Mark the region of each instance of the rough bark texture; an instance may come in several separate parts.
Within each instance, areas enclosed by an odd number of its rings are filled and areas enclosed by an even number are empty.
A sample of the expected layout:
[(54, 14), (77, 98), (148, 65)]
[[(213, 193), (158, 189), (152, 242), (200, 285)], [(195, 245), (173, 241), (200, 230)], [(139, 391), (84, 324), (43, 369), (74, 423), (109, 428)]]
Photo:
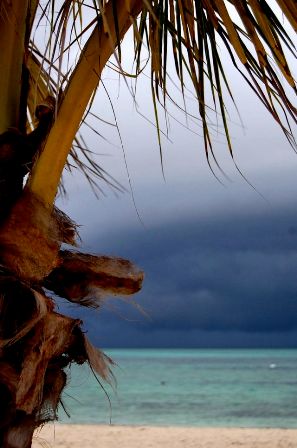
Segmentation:
[[(26, 193), (14, 207), (14, 215), (9, 216), (9, 221), (1, 229), (0, 238), (14, 238), (13, 250), (2, 244), (1, 253), (2, 266), (0, 272), (0, 448), (30, 448), (34, 429), (45, 422), (56, 419), (62, 391), (66, 383), (65, 368), (73, 363), (81, 364), (87, 362), (91, 365), (93, 370), (107, 382), (113, 377), (110, 368), (112, 361), (90, 343), (81, 330), (82, 321), (67, 317), (55, 311), (55, 301), (46, 295), (43, 289), (44, 285), (69, 300), (75, 301), (86, 305), (91, 296), (95, 301), (102, 298), (104, 292), (110, 294), (130, 294), (140, 289), (144, 274), (129, 262), (119, 258), (103, 257), (66, 251), (59, 251), (59, 239), (52, 243), (57, 227), (60, 231), (59, 238), (64, 235), (67, 221), (64, 215), (61, 223), (61, 214), (51, 214), (50, 221), (35, 218), (44, 214), (43, 206), (39, 209), (38, 203)], [(21, 211), (22, 221), (21, 231), (11, 225), (12, 216), (18, 216), (16, 211)], [(34, 222), (27, 219), (31, 211)], [(48, 277), (44, 279), (48, 271), (52, 271)], [(34, 223), (34, 230), (29, 229)]]
[(13, 207), (12, 205), (10, 213), (0, 228), (0, 263), (16, 273), (18, 277), (26, 280), (32, 283), (43, 280), (59, 263), (58, 253), (61, 243), (75, 244), (75, 240), (76, 232), (74, 223), (64, 214), (56, 209), (52, 210), (48, 208), (36, 197), (29, 192), (25, 192)]
[(41, 292), (37, 292), (13, 276), (2, 271), (0, 278), (1, 295), (0, 304), (0, 351), (1, 356), (0, 367), (0, 446), (4, 448), (19, 448), (30, 447), (34, 429), (47, 421), (56, 419), (61, 393), (66, 383), (65, 367), (74, 362), (80, 364), (89, 361), (93, 366), (94, 370), (106, 380), (109, 378), (111, 361), (98, 350), (92, 347), (81, 330), (81, 321), (60, 314), (54, 311), (54, 301)]
[(44, 287), (69, 300), (88, 306), (98, 306), (106, 294), (132, 294), (140, 289), (144, 274), (130, 262), (125, 259), (91, 255), (61, 250), (60, 245), (64, 242), (75, 244), (76, 228), (73, 222), (65, 215), (56, 209), (50, 210), (29, 192), (25, 191), (11, 208), (10, 212), (0, 227), (0, 448), (30, 448), (34, 429), (48, 421), (57, 419), (57, 413), (62, 391), (66, 383), (65, 368), (73, 363), (81, 364), (87, 362), (92, 366), (93, 371), (107, 381), (113, 376), (110, 369), (112, 361), (90, 343), (81, 330), (82, 321), (62, 315), (56, 311), (54, 299), (45, 294)]

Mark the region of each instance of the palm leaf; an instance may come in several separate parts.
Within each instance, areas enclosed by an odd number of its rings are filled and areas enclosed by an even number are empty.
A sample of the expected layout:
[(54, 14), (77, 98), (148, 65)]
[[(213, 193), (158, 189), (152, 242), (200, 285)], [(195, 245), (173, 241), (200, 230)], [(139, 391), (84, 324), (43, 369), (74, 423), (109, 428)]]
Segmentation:
[[(151, 21), (148, 30), (150, 36), (151, 64), (151, 76), (154, 81), (155, 97), (159, 98), (157, 89), (162, 88), (166, 95), (166, 70), (161, 71), (160, 66), (167, 67), (168, 48), (160, 48), (160, 42), (154, 38), (155, 29), (160, 28), (172, 38), (172, 51), (175, 63), (176, 73), (180, 81), (180, 89), (184, 93), (184, 82), (183, 67), (188, 71), (195, 90), (203, 126), (206, 155), (212, 147), (205, 109), (206, 79), (212, 92), (214, 107), (218, 101), (221, 120), (224, 127), (229, 149), (232, 154), (221, 76), (233, 101), (231, 89), (224, 68), (228, 61), (223, 60), (218, 48), (218, 40), (222, 41), (231, 57), (231, 61), (261, 100), (273, 117), (281, 127), (291, 144), (296, 144), (286, 117), (290, 116), (295, 124), (297, 120), (296, 110), (283, 86), (283, 78), (296, 94), (296, 84), (291, 72), (283, 47), (289, 50), (296, 59), (296, 49), (286, 30), (265, 0), (237, 0), (232, 2), (242, 23), (235, 21), (229, 11), (229, 2), (222, 0), (167, 0), (166, 9), (162, 0), (152, 0), (147, 11)], [(296, 11), (293, 7), (293, 2), (278, 2), (287, 19), (296, 26)], [(136, 51), (141, 51), (140, 44)], [(154, 10), (154, 16), (149, 12)], [(136, 58), (141, 59), (139, 53)], [(167, 10), (169, 4), (169, 17)]]
[[(68, 61), (75, 50), (80, 58), (76, 68), (83, 62), (84, 43), (94, 27), (103, 27), (105, 33), (113, 36), (111, 40), (112, 52), (117, 48), (119, 52), (115, 56), (119, 73), (126, 77), (119, 61), (125, 57), (120, 46), (124, 33), (119, 27), (120, 19), (123, 24), (123, 13), (128, 14), (127, 20), (133, 24), (134, 35), (135, 77), (142, 73), (141, 61), (149, 58), (151, 66), (150, 71), (153, 105), (162, 166), (162, 148), (158, 102), (164, 108), (166, 117), (166, 98), (173, 98), (168, 86), (167, 79), (168, 59), (171, 52), (184, 103), (184, 109), (187, 115), (185, 92), (185, 79), (190, 79), (194, 89), (203, 130), (205, 151), (209, 160), (209, 150), (215, 160), (213, 149), (211, 127), (207, 111), (213, 107), (224, 130), (229, 150), (232, 155), (232, 146), (225, 103), (228, 94), (234, 103), (230, 80), (227, 76), (226, 65), (231, 62), (277, 122), (292, 145), (296, 145), (292, 130), (292, 123), (297, 123), (297, 112), (292, 99), (296, 93), (296, 85), (287, 57), (288, 51), (296, 60), (296, 50), (288, 29), (290, 24), (296, 31), (297, 15), (294, 0), (278, 0), (278, 4), (287, 21), (285, 26), (265, 0), (234, 0), (230, 2), (226, 0), (143, 0), (134, 8), (135, 16), (129, 10), (131, 2), (126, 2), (126, 13), (120, 0), (103, 0), (83, 1), (67, 0), (55, 15), (53, 5), (57, 6), (54, 1), (48, 1), (42, 15), (50, 22), (49, 42), (46, 46), (46, 57), (39, 58), (38, 63), (30, 61), (31, 67), (30, 73), (35, 83), (35, 100), (31, 96), (28, 101), (31, 118), (36, 101), (45, 94), (46, 88), (55, 92), (56, 96), (68, 90), (74, 68), (65, 63), (65, 56)], [(80, 146), (76, 143), (75, 163), (82, 158), (77, 151)], [(222, 53), (219, 47), (223, 44), (227, 53)], [(107, 20), (106, 7), (112, 11)], [(211, 103), (208, 98), (207, 91), (211, 92)], [(96, 68), (90, 66), (90, 72)]]
[[(33, 131), (37, 124), (35, 117), (36, 106), (43, 103), (48, 96), (57, 96), (58, 90), (58, 82), (63, 83), (68, 76), (61, 73), (55, 65), (45, 58), (40, 59), (38, 52), (32, 45), (32, 51), (28, 56), (27, 66), (29, 70), (29, 84), (30, 88), (27, 100), (28, 114), (28, 118), (27, 127), (28, 131)], [(95, 160), (95, 154), (91, 151), (83, 140), (81, 132), (78, 132), (74, 140), (67, 162), (66, 167), (70, 171), (75, 168), (80, 170), (90, 185), (95, 194), (99, 193), (105, 195), (104, 191), (97, 182), (100, 181), (110, 186), (113, 190), (122, 192), (125, 188), (108, 173)], [(84, 124), (94, 130), (97, 135), (103, 139), (106, 140), (101, 134), (90, 126), (85, 118)], [(52, 76), (47, 72), (45, 64), (51, 67)], [(59, 82), (53, 75), (53, 73), (60, 73)], [(60, 188), (62, 194), (65, 190), (61, 183)]]

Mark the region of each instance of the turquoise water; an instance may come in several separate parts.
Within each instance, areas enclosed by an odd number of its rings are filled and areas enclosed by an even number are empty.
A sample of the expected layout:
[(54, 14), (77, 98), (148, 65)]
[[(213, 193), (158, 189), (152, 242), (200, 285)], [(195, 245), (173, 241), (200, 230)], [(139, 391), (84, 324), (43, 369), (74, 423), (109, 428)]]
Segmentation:
[(85, 367), (71, 367), (71, 382), (64, 393), (64, 403), (71, 416), (70, 420), (62, 410), (60, 414), (60, 421), (67, 423), (109, 423), (111, 418), (112, 424), (152, 425), (226, 426), (239, 427), (276, 427), (297, 428), (297, 350), (162, 350), (132, 350), (106, 350), (107, 354), (118, 364), (114, 371), (117, 381), (117, 385), (115, 393), (110, 387), (106, 387), (111, 405), (90, 371)]

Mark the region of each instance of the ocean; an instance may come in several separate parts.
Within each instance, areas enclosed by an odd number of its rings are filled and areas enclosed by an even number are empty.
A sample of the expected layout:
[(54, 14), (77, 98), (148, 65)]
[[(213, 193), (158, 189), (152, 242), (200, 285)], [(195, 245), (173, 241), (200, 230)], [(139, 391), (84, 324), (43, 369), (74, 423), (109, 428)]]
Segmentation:
[(71, 378), (63, 396), (64, 407), (70, 416), (69, 418), (61, 407), (58, 420), (64, 423), (97, 424), (144, 425), (230, 427), (266, 427), (297, 428), (297, 349), (278, 350), (230, 349), (226, 350), (206, 349), (122, 349), (105, 351), (117, 364), (113, 370), (118, 384), (114, 389), (105, 384), (104, 391), (87, 366), (71, 366)]

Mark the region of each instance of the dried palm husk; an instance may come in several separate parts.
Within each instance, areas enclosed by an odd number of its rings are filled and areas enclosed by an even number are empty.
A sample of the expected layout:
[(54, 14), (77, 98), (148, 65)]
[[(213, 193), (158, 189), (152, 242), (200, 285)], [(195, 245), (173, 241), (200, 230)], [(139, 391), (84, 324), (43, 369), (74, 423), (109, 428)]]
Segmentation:
[(102, 299), (108, 295), (130, 295), (139, 291), (145, 274), (131, 262), (123, 258), (93, 255), (63, 250), (59, 252), (59, 264), (50, 274), (45, 280), (44, 285), (49, 289), (53, 291), (60, 296), (82, 305), (95, 307), (99, 306)]
[(55, 312), (48, 312), (46, 316), (35, 325), (32, 335), (28, 340), (26, 346), (24, 359), (21, 370), (16, 395), (16, 408), (29, 414), (41, 409), (43, 415), (42, 419), (46, 420), (44, 409), (50, 410), (55, 414), (57, 405), (60, 399), (60, 395), (66, 381), (64, 374), (55, 375), (55, 373), (60, 372), (62, 367), (69, 363), (74, 362), (81, 364), (88, 361), (93, 370), (105, 380), (109, 380), (111, 376), (109, 365), (112, 361), (99, 350), (94, 348), (82, 332), (81, 327), (81, 321), (77, 319), (73, 319)]
[(41, 280), (52, 271), (52, 269), (59, 264), (58, 252), (61, 244), (63, 242), (71, 244), (75, 244), (76, 231), (75, 224), (63, 213), (57, 210), (46, 207), (43, 202), (29, 191), (25, 191), (21, 197), (13, 207), (9, 216), (0, 229), (0, 262), (19, 278), (31, 282), (36, 282)]

